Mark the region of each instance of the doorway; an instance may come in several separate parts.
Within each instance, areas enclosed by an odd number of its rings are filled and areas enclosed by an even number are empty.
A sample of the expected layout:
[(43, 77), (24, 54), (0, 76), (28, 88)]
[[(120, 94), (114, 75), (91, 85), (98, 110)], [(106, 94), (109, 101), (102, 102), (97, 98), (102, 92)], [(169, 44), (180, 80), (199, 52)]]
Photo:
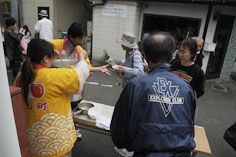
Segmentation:
[(234, 22), (235, 18), (234, 16), (222, 15), (221, 15), (217, 18), (218, 20), (213, 41), (216, 45), (215, 52), (211, 52), (210, 55), (207, 67), (206, 74), (206, 79), (212, 79), (219, 78), (223, 65), (226, 53), (230, 38), (233, 27)]
[(143, 38), (146, 34), (150, 34), (154, 32), (160, 31), (164, 31), (168, 32), (174, 36), (176, 41), (176, 45), (177, 45), (184, 39), (189, 37), (198, 36), (201, 24), (201, 19), (195, 18), (182, 17), (176, 16), (158, 15), (148, 14), (144, 14), (143, 22), (142, 37)]

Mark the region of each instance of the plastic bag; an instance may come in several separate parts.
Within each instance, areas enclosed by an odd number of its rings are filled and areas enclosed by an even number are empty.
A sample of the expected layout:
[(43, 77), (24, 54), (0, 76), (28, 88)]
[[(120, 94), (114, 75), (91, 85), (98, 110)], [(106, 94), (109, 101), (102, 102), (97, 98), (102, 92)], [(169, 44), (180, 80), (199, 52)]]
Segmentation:
[(225, 131), (224, 138), (229, 145), (236, 151), (236, 122)]

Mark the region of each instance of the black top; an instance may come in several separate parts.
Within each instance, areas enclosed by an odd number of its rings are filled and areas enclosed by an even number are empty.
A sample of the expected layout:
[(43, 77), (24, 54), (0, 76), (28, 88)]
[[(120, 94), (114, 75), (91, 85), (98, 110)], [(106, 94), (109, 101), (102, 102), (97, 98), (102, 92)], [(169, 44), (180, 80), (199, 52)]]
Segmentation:
[(4, 48), (6, 55), (7, 56), (9, 60), (20, 61), (20, 62), (23, 61), (22, 48), (21, 50), (20, 42), (22, 38), (23, 35), (19, 33), (20, 34), (15, 33), (15, 32), (8, 29), (6, 29), (4, 33), (4, 37), (5, 41), (4, 44)]
[(195, 59), (195, 64), (196, 64), (200, 67), (202, 67), (202, 61), (204, 57), (204, 56), (201, 52), (198, 54), (196, 54)]
[(194, 64), (190, 66), (186, 67), (181, 65), (180, 61), (176, 61), (171, 65), (171, 69), (172, 67), (174, 73), (178, 76), (182, 78), (188, 83), (190, 84), (193, 89), (196, 93), (197, 97), (198, 98), (204, 94), (204, 73), (200, 67), (196, 64)]

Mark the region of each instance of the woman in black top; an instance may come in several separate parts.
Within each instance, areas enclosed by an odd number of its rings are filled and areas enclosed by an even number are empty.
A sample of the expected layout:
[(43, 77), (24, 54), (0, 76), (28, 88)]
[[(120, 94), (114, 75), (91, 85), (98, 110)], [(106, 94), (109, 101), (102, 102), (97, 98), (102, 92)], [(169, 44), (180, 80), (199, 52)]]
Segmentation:
[(190, 38), (183, 40), (180, 45), (178, 54), (179, 60), (175, 61), (171, 66), (171, 67), (176, 75), (182, 78), (191, 85), (191, 86), (195, 92), (197, 97), (198, 98), (204, 94), (204, 73), (200, 67), (196, 64), (195, 64), (193, 60), (196, 54), (196, 44), (195, 40), (194, 40)]

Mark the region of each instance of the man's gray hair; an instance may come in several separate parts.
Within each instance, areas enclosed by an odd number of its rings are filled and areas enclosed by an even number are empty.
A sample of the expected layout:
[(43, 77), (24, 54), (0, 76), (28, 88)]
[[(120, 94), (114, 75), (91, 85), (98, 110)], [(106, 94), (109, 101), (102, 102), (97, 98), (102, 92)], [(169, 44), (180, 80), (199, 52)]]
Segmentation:
[(203, 42), (205, 41), (200, 37), (192, 37), (192, 39), (196, 40), (194, 41), (199, 41), (199, 40)]

